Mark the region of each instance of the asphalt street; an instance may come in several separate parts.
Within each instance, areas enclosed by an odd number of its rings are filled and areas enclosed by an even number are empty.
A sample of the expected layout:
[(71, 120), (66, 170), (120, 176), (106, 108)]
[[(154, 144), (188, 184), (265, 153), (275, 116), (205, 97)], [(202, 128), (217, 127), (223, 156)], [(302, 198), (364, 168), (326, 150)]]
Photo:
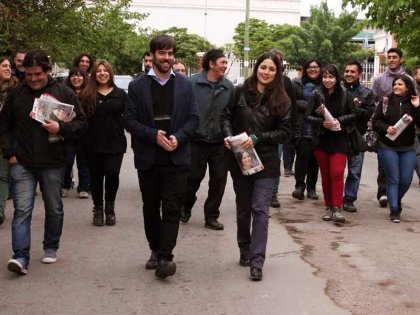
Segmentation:
[(91, 200), (78, 200), (75, 189), (64, 199), (65, 209), (64, 229), (57, 263), (50, 265), (41, 264), (44, 211), (41, 196), (37, 197), (32, 223), (31, 263), (26, 276), (17, 276), (7, 271), (6, 265), (12, 254), (10, 228), (13, 206), (8, 200), (6, 221), (0, 228), (0, 314), (352, 314), (419, 314), (420, 281), (419, 252), (420, 214), (417, 202), (420, 191), (416, 175), (409, 193), (403, 203), (404, 210), (401, 224), (390, 223), (387, 218), (387, 210), (379, 207), (376, 201), (376, 155), (367, 154), (359, 199), (356, 204), (360, 208), (356, 214), (346, 214), (347, 222), (340, 226), (321, 220), (323, 209), (322, 201), (298, 201), (291, 198), (294, 182), (293, 177), (281, 177), (280, 194), (281, 209), (271, 209), (268, 246), (263, 282), (252, 282), (249, 278), (249, 268), (238, 266), (239, 252), (236, 245), (235, 198), (230, 179), (222, 204), (220, 221), (226, 226), (224, 231), (215, 231), (204, 228), (203, 205), (207, 188), (206, 180), (201, 186), (191, 220), (188, 224), (181, 224), (174, 259), (178, 267), (175, 275), (162, 281), (155, 278), (154, 272), (144, 269), (150, 253), (144, 233), (139, 189), (131, 149), (124, 159), (116, 205), (117, 223), (114, 227), (95, 227), (91, 225), (92, 207)]

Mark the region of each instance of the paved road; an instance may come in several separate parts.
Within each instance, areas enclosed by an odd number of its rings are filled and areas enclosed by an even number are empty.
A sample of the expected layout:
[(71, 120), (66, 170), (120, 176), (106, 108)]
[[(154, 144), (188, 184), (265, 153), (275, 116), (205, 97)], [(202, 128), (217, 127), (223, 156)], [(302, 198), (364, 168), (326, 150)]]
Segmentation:
[[(272, 209), (273, 216), (270, 222), (268, 247), (263, 282), (256, 283), (249, 281), (249, 270), (237, 264), (239, 254), (236, 244), (235, 209), (232, 185), (229, 181), (223, 202), (221, 220), (225, 225), (225, 231), (214, 231), (203, 228), (203, 197), (199, 199), (189, 223), (181, 226), (175, 256), (178, 269), (175, 276), (162, 281), (155, 278), (152, 271), (145, 270), (144, 266), (149, 254), (143, 228), (137, 177), (133, 167), (132, 156), (131, 151), (125, 156), (116, 209), (118, 222), (114, 227), (91, 227), (91, 200), (79, 200), (73, 190), (65, 201), (65, 223), (58, 263), (44, 266), (40, 261), (42, 251), (43, 209), (41, 199), (37, 198), (32, 227), (32, 259), (27, 276), (18, 277), (6, 270), (6, 264), (11, 255), (10, 227), (12, 204), (8, 203), (7, 220), (0, 229), (0, 314), (351, 314), (377, 313), (382, 314), (415, 314), (419, 311), (420, 282), (418, 240), (420, 213), (414, 212), (416, 197), (420, 190), (414, 183), (404, 206), (404, 220), (400, 225), (388, 223), (385, 210), (378, 207), (374, 199), (375, 183), (375, 160), (369, 155), (359, 204), (360, 212), (348, 216), (349, 222), (340, 227), (320, 220), (323, 210), (321, 201), (296, 201), (289, 197), (293, 188), (293, 178), (282, 178), (280, 197), (282, 204), (281, 211)], [(206, 185), (202, 185), (200, 196), (206, 192)]]

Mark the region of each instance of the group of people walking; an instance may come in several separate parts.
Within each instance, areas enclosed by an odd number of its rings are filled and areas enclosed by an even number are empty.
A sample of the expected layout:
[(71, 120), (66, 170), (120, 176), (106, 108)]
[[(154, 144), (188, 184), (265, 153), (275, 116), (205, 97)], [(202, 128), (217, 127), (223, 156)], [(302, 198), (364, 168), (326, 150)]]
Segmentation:
[[(224, 226), (219, 220), (221, 204), (229, 170), (236, 196), (237, 243), (239, 250), (239, 265), (249, 267), (251, 281), (262, 280), (268, 238), (269, 208), (276, 196), (280, 175), (279, 144), (288, 144), (296, 151), (294, 199), (303, 200), (307, 198), (317, 199), (316, 186), (319, 168), (321, 175), (325, 209), (322, 219), (341, 223), (345, 221), (342, 209), (355, 213), (365, 147), (362, 137), (370, 121), (378, 135), (378, 157), (385, 174), (386, 194), (390, 209), (390, 220), (398, 223), (402, 209), (401, 200), (408, 189), (416, 164), (414, 125), (420, 126), (419, 99), (415, 91), (419, 83), (397, 69), (386, 70), (393, 76), (390, 93), (381, 97), (359, 83), (363, 67), (355, 60), (346, 64), (343, 85), (340, 72), (335, 65), (322, 65), (317, 59), (310, 59), (304, 64), (302, 76), (291, 81), (283, 73), (282, 53), (277, 50), (262, 54), (255, 63), (252, 74), (242, 85), (235, 88), (225, 76), (228, 61), (222, 50), (212, 49), (203, 56), (201, 72), (187, 79), (183, 71), (175, 72), (173, 68), (176, 44), (173, 38), (167, 35), (158, 35), (151, 40), (149, 52), (142, 57), (153, 59), (144, 64), (145, 72), (129, 84), (128, 94), (114, 85), (112, 66), (105, 60), (94, 62), (88, 54), (78, 55), (64, 85), (50, 77), (51, 68), (47, 54), (38, 50), (28, 52), (23, 60), (25, 80), (18, 85), (11, 75), (11, 64), (6, 58), (0, 58), (2, 163), (0, 167), (0, 225), (4, 220), (4, 206), (7, 195), (9, 168), (13, 201), (15, 209), (12, 224), (12, 244), (14, 255), (8, 263), (8, 270), (21, 275), (26, 274), (30, 259), (30, 224), (37, 184), (39, 184), (45, 207), (44, 263), (56, 263), (63, 222), (63, 200), (71, 186), (71, 173), (76, 155), (79, 177), (78, 196), (86, 199), (91, 192), (93, 204), (93, 226), (112, 225), (116, 223), (115, 202), (119, 184), (119, 174), (127, 144), (124, 129), (130, 133), (143, 205), (144, 229), (151, 253), (145, 265), (146, 269), (155, 270), (155, 276), (163, 279), (176, 273), (173, 251), (176, 245), (180, 222), (187, 224), (192, 216), (199, 188), (209, 167), (208, 193), (204, 206), (204, 228), (223, 231)], [(46, 93), (65, 103), (73, 105), (76, 116), (70, 121), (47, 120), (42, 124), (29, 117), (35, 99)], [(263, 167), (254, 172), (244, 172), (237, 158), (238, 152), (249, 160), (249, 168), (253, 168), (252, 157), (257, 155)], [(401, 132), (395, 125), (407, 113), (411, 123)], [(49, 134), (58, 134), (63, 141), (49, 142)], [(238, 145), (233, 139), (244, 131), (246, 135)], [(402, 60), (402, 52), (394, 48), (387, 56), (395, 54)], [(349, 171), (345, 183), (344, 176), (346, 165)], [(389, 139), (399, 133), (395, 140)]]

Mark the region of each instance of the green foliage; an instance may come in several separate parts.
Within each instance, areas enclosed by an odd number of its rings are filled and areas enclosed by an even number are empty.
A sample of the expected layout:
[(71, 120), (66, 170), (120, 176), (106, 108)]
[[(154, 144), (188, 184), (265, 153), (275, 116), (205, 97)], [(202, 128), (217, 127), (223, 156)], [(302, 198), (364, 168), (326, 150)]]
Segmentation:
[(181, 60), (190, 66), (195, 66), (197, 61), (196, 52), (205, 52), (214, 47), (211, 43), (204, 38), (198, 35), (194, 34), (187, 34), (187, 28), (170, 27), (172, 28), (159, 31), (155, 30), (152, 35), (165, 34), (172, 36), (175, 40), (177, 46), (175, 55), (177, 59)]
[(76, 0), (31, 0), (19, 1), (7, 0), (0, 3), (0, 45), (2, 52), (10, 54), (21, 46), (30, 49), (37, 48), (44, 49), (51, 57), (52, 61), (61, 63), (70, 66), (74, 57), (81, 52), (89, 53), (97, 58), (106, 59), (113, 64), (117, 74), (130, 71), (125, 65), (132, 64), (139, 65), (141, 52), (132, 53), (134, 48), (145, 50), (143, 37), (135, 34), (136, 23), (145, 17), (145, 14), (133, 13), (128, 11), (131, 0), (94, 0), (90, 1)]
[[(288, 24), (280, 25), (269, 24), (265, 21), (254, 19), (250, 19), (250, 59), (256, 59), (260, 54), (268, 51), (275, 47), (282, 50), (286, 60), (290, 63), (292, 67), (299, 65), (306, 59), (314, 57), (320, 60), (323, 64), (332, 63), (342, 66), (350, 59), (363, 60), (373, 55), (372, 51), (367, 49), (363, 49), (361, 45), (350, 42), (351, 38), (361, 31), (362, 25), (356, 21), (356, 13), (343, 12), (337, 19), (332, 11), (328, 9), (327, 3), (323, 1), (320, 6), (311, 8), (311, 16), (301, 27), (286, 25)], [(236, 56), (243, 57), (244, 22), (236, 26), (234, 39), (235, 43), (234, 48), (234, 52)]]
[(373, 26), (384, 29), (394, 34), (400, 46), (411, 59), (410, 63), (420, 63), (420, 19), (419, 15), (420, 11), (420, 3), (415, 0), (343, 0), (343, 7), (350, 3), (353, 7), (367, 11), (366, 15), (368, 19), (367, 23)]

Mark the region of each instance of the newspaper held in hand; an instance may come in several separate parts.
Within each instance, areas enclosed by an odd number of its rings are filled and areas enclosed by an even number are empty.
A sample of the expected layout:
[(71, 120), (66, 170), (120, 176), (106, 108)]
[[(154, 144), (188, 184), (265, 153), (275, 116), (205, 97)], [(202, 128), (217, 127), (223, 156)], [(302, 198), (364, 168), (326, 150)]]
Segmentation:
[[(46, 93), (42, 94), (40, 98), (35, 98), (32, 110), (30, 114), (31, 118), (42, 123), (46, 123), (46, 120), (50, 120), (68, 122), (72, 120), (76, 115), (73, 110), (75, 106), (60, 102), (54, 97)], [(48, 139), (50, 143), (56, 142), (63, 138), (57, 134), (50, 134)]]
[(413, 120), (413, 119), (410, 115), (406, 114), (404, 114), (404, 115), (393, 127), (398, 130), (397, 131), (396, 134), (392, 135), (391, 135), (387, 133), (386, 136), (388, 138), (393, 141), (401, 134), (404, 130)]
[[(324, 119), (329, 122), (334, 122), (335, 120), (334, 118), (325, 106), (326, 105), (322, 104), (314, 111), (318, 114), (324, 116)], [(335, 128), (337, 127), (332, 127), (328, 129), (334, 131), (340, 131), (341, 129), (341, 127)]]
[(256, 173), (264, 169), (264, 167), (257, 153), (254, 148), (245, 150), (243, 149), (241, 144), (248, 138), (246, 131), (236, 136), (230, 137), (229, 141), (238, 164), (241, 169), (243, 175), (251, 175)]

